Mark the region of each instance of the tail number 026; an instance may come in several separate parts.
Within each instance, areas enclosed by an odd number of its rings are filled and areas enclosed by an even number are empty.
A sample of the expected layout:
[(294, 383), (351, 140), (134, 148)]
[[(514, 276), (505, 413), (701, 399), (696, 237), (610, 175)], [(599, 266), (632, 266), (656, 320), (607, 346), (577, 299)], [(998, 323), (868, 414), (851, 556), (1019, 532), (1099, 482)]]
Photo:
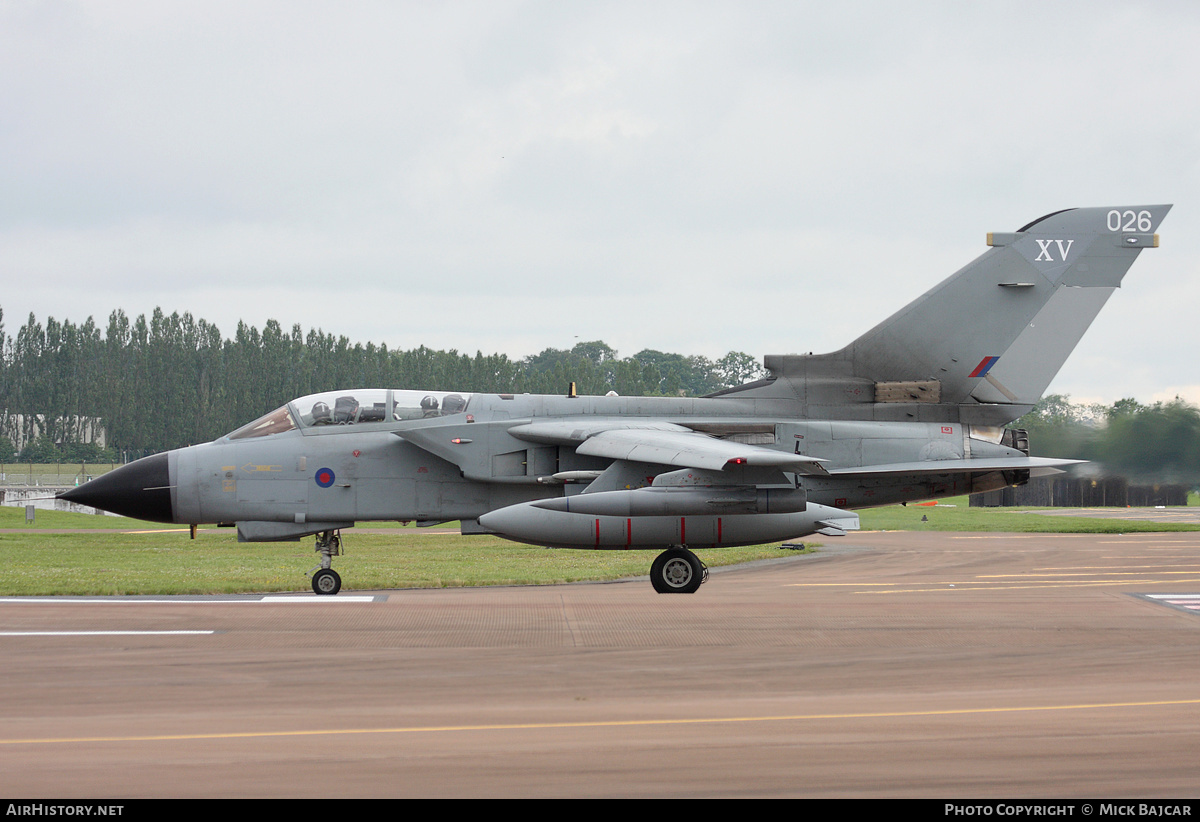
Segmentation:
[(1152, 223), (1152, 216), (1149, 211), (1143, 210), (1136, 213), (1130, 209), (1123, 212), (1114, 209), (1107, 213), (1107, 229), (1112, 232), (1120, 231), (1145, 233), (1150, 231)]

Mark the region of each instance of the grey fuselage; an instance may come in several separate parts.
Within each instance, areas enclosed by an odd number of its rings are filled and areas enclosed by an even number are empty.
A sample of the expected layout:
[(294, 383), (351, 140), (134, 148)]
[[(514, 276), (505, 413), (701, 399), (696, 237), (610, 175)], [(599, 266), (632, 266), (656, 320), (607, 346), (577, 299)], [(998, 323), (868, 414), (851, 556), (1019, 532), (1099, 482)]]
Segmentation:
[[(570, 496), (598, 482), (613, 460), (578, 454), (572, 445), (531, 441), (509, 432), (532, 422), (560, 422), (566, 429), (611, 424), (669, 423), (715, 437), (820, 459), (828, 469), (989, 457), (1025, 457), (1022, 451), (1000, 444), (998, 430), (955, 423), (892, 422), (785, 419), (758, 416), (755, 400), (724, 398), (574, 397), (476, 394), (462, 412), (448, 416), (335, 425), (312, 425), (244, 439), (224, 439), (167, 453), (173, 521), (184, 523), (245, 522), (244, 539), (287, 539), (368, 520), (465, 521), (464, 531), (487, 512), (524, 502)], [(776, 479), (805, 489), (809, 502), (840, 508), (866, 507), (1002, 487), (1014, 479), (1001, 471), (985, 474), (925, 471), (899, 475), (803, 476), (783, 472)], [(626, 472), (612, 490), (644, 487), (672, 465), (633, 463), (640, 471)], [(557, 479), (573, 472), (599, 477), (588, 483)]]

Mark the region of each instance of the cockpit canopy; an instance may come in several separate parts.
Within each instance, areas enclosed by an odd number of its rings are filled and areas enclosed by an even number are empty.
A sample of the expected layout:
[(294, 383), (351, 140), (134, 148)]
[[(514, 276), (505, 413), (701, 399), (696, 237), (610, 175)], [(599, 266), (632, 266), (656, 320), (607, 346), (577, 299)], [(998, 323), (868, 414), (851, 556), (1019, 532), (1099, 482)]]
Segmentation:
[(464, 413), (472, 395), (454, 392), (375, 389), (359, 389), (318, 393), (297, 399), (230, 433), (227, 438), (232, 440), (262, 437), (297, 429), (332, 426), (384, 424)]

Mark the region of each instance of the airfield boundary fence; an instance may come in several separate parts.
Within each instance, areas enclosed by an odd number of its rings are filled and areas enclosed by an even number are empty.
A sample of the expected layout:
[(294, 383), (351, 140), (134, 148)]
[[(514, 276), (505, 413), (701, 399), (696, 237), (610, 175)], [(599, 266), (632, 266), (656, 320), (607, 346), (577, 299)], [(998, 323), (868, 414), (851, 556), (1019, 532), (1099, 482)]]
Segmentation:
[(1188, 486), (1172, 484), (1133, 485), (1124, 477), (1110, 477), (1093, 479), (1061, 477), (1031, 479), (1027, 484), (970, 496), (971, 507), (1019, 506), (1040, 507), (1106, 507), (1186, 506), (1188, 502)]
[(119, 463), (96, 463), (62, 462), (60, 463), (0, 463), (0, 487), (13, 488), (44, 487), (53, 487), (57, 488), (72, 487), (119, 467)]

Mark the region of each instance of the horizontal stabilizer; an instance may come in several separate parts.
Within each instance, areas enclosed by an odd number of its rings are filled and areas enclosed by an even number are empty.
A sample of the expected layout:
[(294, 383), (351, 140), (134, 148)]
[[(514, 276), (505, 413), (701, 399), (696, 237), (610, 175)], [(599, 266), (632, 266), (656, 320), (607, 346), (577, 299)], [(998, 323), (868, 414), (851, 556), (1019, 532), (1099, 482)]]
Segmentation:
[(839, 512), (839, 516), (822, 519), (816, 523), (818, 527), (817, 533), (827, 536), (844, 536), (849, 530), (860, 530), (860, 521), (858, 515), (850, 512)]

